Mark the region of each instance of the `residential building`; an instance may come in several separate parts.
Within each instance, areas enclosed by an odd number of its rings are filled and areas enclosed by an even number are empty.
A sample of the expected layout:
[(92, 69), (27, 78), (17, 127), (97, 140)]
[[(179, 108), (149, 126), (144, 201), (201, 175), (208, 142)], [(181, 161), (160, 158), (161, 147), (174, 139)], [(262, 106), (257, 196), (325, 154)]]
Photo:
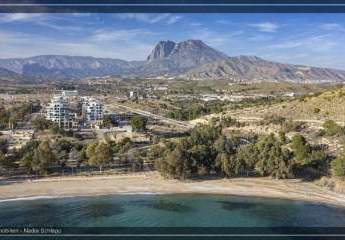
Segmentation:
[(47, 114), (46, 118), (51, 121), (57, 124), (59, 127), (64, 128), (72, 128), (76, 127), (76, 124), (74, 120), (74, 116), (68, 109), (68, 104), (67, 99), (65, 96), (61, 95), (57, 95), (52, 98), (51, 101), (47, 107)]
[(83, 112), (86, 119), (86, 120), (91, 122), (94, 121), (98, 121), (103, 120), (104, 109), (103, 104), (102, 104), (98, 101), (92, 98), (89, 98), (88, 100), (84, 102), (83, 107)]

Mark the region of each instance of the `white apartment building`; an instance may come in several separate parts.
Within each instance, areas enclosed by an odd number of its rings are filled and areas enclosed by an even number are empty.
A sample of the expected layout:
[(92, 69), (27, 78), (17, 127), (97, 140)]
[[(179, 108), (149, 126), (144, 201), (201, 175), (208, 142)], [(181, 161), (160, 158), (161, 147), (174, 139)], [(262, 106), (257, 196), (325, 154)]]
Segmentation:
[(75, 127), (75, 123), (73, 120), (73, 114), (71, 114), (68, 110), (68, 103), (66, 98), (62, 95), (57, 95), (59, 96), (54, 96), (51, 100), (51, 101), (47, 107), (47, 114), (46, 118), (51, 121), (57, 124), (59, 127), (64, 128), (71, 128)]
[[(54, 95), (47, 107), (47, 113), (46, 118), (51, 121), (57, 124), (61, 128), (69, 129), (74, 128), (79, 128), (81, 123), (86, 127), (96, 127), (101, 125), (103, 120), (103, 115), (104, 109), (103, 105), (95, 99), (88, 97), (83, 96), (79, 98), (79, 104), (76, 104), (76, 99), (75, 97), (77, 93), (76, 91), (64, 91), (59, 95)], [(81, 109), (82, 116), (78, 116), (78, 111), (79, 113)]]
[(104, 108), (103, 104), (102, 104), (98, 101), (92, 98), (83, 98), (82, 101), (83, 114), (87, 122), (96, 122), (101, 121), (103, 120)]

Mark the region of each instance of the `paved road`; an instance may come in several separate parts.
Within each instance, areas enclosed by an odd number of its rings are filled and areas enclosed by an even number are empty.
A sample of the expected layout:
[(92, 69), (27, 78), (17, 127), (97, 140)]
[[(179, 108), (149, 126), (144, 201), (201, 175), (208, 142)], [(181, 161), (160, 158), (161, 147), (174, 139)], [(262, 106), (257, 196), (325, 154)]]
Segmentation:
[(127, 111), (138, 114), (144, 116), (159, 120), (163, 122), (188, 129), (193, 127), (193, 125), (188, 123), (189, 122), (181, 121), (154, 114), (150, 112), (142, 110), (129, 107), (125, 105), (114, 103), (110, 104), (112, 105), (106, 106), (109, 110), (110, 109), (114, 107), (126, 109)]

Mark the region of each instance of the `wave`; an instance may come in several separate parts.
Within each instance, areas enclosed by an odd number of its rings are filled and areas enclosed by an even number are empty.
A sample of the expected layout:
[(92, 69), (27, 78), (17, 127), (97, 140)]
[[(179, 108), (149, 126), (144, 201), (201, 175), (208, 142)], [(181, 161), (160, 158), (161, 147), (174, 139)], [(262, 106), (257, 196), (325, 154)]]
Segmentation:
[(98, 194), (88, 195), (90, 194), (83, 195), (63, 196), (44, 196), (46, 195), (39, 196), (35, 196), (23, 197), (4, 199), (0, 199), (0, 203), (6, 202), (23, 201), (37, 200), (44, 199), (50, 199), (63, 198), (82, 197), (110, 196), (121, 195), (161, 195), (166, 194), (168, 193), (150, 192), (129, 192), (123, 191), (125, 192), (119, 192), (112, 194)]
[(22, 197), (6, 199), (0, 199), (0, 203), (4, 202), (21, 201), (35, 200), (42, 199), (46, 199), (59, 198), (59, 196), (32, 196), (28, 197)]

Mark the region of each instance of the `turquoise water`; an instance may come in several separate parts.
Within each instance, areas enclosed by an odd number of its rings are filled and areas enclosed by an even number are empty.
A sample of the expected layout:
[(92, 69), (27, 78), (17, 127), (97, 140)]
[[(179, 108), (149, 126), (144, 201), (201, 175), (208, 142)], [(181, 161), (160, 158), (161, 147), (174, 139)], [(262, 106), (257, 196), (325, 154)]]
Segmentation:
[[(100, 232), (105, 230), (96, 227), (164, 227), (199, 227), (224, 227), (228, 228), (249, 227), (264, 227), (268, 228), (281, 227), (345, 227), (345, 209), (318, 204), (295, 201), (272, 199), (252, 198), (223, 195), (179, 194), (172, 195), (119, 195), (49, 199), (41, 199), (21, 201), (5, 202), (0, 203), (0, 227), (17, 227), (21, 226), (30, 227), (92, 227)], [(179, 237), (164, 237), (117, 237), (116, 239), (233, 239), (228, 237)], [(29, 236), (24, 239), (100, 239), (94, 236), (86, 238), (62, 236), (52, 237), (45, 237)], [(281, 237), (277, 238), (269, 237), (270, 239), (307, 239), (303, 237)], [(267, 237), (247, 237), (236, 237), (235, 239), (268, 239)], [(0, 239), (23, 239), (23, 237), (0, 237)], [(101, 239), (114, 239), (114, 237), (102, 237)], [(309, 239), (327, 239), (314, 237)]]
[(0, 203), (0, 226), (42, 226), (95, 227), (276, 227), (280, 226), (335, 227), (345, 226), (345, 209), (298, 201), (239, 197), (223, 195), (212, 195), (178, 194), (176, 195), (119, 195), (84, 197), (64, 198), (6, 202)]

